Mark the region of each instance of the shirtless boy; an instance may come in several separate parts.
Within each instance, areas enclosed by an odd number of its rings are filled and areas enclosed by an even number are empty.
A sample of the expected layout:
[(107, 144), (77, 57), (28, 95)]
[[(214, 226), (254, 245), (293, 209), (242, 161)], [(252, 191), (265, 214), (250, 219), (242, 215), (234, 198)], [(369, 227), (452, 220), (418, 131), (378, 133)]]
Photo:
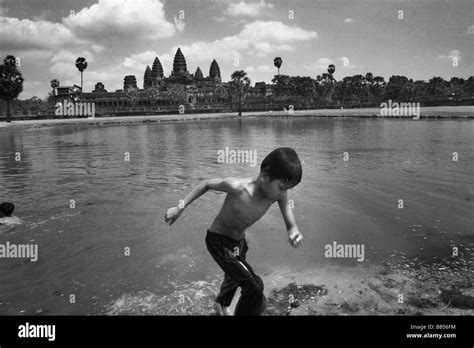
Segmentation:
[(169, 208), (165, 216), (165, 221), (172, 225), (189, 204), (209, 190), (223, 191), (227, 194), (221, 210), (207, 232), (206, 239), (207, 248), (213, 258), (225, 273), (224, 279), (213, 307), (218, 315), (228, 315), (227, 309), (230, 305), (238, 287), (241, 286), (241, 296), (237, 304), (234, 315), (261, 315), (266, 307), (266, 299), (263, 292), (264, 288), (262, 280), (253, 270), (246, 260), (246, 255), (248, 248), (245, 236), (245, 231), (263, 216), (272, 204), (277, 201), (287, 229), (290, 244), (294, 247), (299, 247), (303, 237), (297, 227), (293, 213), (288, 203), (287, 190), (293, 188), (302, 180), (302, 167), (297, 154), (293, 149), (286, 147), (274, 149), (263, 161), (259, 175), (251, 178), (239, 178), (211, 179), (202, 181), (177, 207)]

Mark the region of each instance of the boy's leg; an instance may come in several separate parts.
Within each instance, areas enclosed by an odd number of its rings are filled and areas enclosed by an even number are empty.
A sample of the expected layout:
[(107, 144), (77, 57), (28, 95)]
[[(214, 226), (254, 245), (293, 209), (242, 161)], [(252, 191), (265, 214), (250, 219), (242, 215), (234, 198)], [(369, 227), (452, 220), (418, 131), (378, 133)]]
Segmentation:
[[(215, 300), (215, 302), (224, 307), (229, 307), (231, 303), (239, 285), (237, 281), (235, 281), (223, 268), (224, 272), (224, 279), (220, 287), (220, 291)], [(222, 258), (222, 237), (214, 233), (207, 233), (206, 240), (206, 245), (208, 250), (215, 261), (222, 267), (219, 260)]]
[(234, 315), (261, 315), (264, 311), (266, 307), (266, 299), (263, 292), (264, 288), (264, 285), (262, 280), (259, 276), (255, 274), (251, 266), (247, 263), (246, 258), (246, 253), (248, 249), (246, 240), (244, 240), (243, 252), (240, 258), (240, 262), (247, 268), (249, 272), (253, 277), (253, 279), (256, 284), (257, 285), (253, 284), (249, 287), (242, 288), (241, 296), (237, 304)]
[(219, 294), (218, 295), (214, 301), (220, 304), (224, 307), (229, 307), (231, 303), (239, 285), (238, 282), (233, 279), (226, 273), (225, 273), (223, 282), (222, 282)]
[(245, 257), (248, 247), (245, 240), (239, 241), (231, 241), (227, 238), (208, 233), (206, 237), (206, 244), (209, 251), (214, 259), (229, 277), (235, 281), (242, 289), (241, 296), (234, 315), (260, 315), (264, 310), (266, 301), (263, 292), (263, 283), (260, 277), (255, 275), (250, 265), (246, 262)]
[[(223, 281), (221, 285), (220, 292), (214, 301), (220, 304), (224, 307), (229, 307), (231, 304), (236, 292), (238, 287), (239, 287), (239, 283), (230, 276), (229, 274), (225, 273)], [(243, 260), (246, 260), (246, 254), (248, 250), (248, 246), (245, 238), (241, 246), (241, 251), (240, 255)]]

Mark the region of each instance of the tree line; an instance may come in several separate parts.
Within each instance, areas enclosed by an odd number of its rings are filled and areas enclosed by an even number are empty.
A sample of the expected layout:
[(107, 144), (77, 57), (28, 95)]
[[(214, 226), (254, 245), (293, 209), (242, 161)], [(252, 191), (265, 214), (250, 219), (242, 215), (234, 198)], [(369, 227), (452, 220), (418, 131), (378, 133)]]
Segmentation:
[[(406, 76), (392, 75), (387, 82), (382, 76), (374, 76), (371, 72), (345, 77), (338, 81), (334, 78), (335, 66), (330, 64), (326, 72), (313, 78), (308, 76), (298, 76), (280, 75), (280, 68), (283, 62), (280, 57), (276, 57), (273, 62), (278, 71), (272, 80), (272, 94), (267, 96), (256, 88), (252, 88), (250, 79), (245, 71), (241, 70), (233, 72), (229, 83), (219, 86), (217, 95), (222, 99), (226, 99), (228, 95), (232, 95), (238, 102), (238, 110), (240, 116), (242, 108), (242, 103), (250, 103), (254, 101), (261, 103), (267, 102), (306, 108), (315, 107), (343, 107), (378, 106), (383, 102), (389, 100), (403, 102), (419, 102), (423, 105), (474, 105), (474, 75), (466, 79), (455, 77), (445, 81), (442, 77), (434, 77), (427, 81), (410, 79)], [(22, 92), (24, 80), (21, 73), (18, 69), (17, 59), (9, 54), (0, 65), (0, 110), (6, 110), (6, 118), (8, 123), (11, 118), (11, 114), (32, 115), (47, 111), (53, 107), (56, 100), (54, 92), (50, 92), (44, 101), (36, 96), (26, 100), (17, 100), (18, 96)], [(81, 74), (81, 89), (83, 84), (83, 73), (87, 66), (86, 58), (78, 57), (75, 65)], [(176, 92), (172, 87), (169, 93), (173, 99), (186, 99), (182, 97), (183, 91), (176, 86)], [(54, 91), (60, 84), (58, 80), (54, 78), (51, 82), (51, 87)]]
[(390, 77), (387, 82), (382, 76), (375, 76), (370, 72), (365, 75), (359, 75), (347, 76), (338, 81), (329, 73), (323, 73), (314, 79), (307, 76), (299, 76), (277, 75), (272, 79), (273, 91), (273, 99), (282, 101), (291, 100), (303, 105), (346, 105), (350, 106), (365, 105), (375, 106), (384, 101), (390, 100), (404, 102), (419, 102), (423, 104), (442, 104), (448, 102), (454, 104), (467, 100), (466, 104), (474, 105), (474, 75), (466, 79), (454, 77), (448, 81), (440, 77), (433, 77), (429, 81), (419, 80), (415, 81), (405, 76), (395, 75)]

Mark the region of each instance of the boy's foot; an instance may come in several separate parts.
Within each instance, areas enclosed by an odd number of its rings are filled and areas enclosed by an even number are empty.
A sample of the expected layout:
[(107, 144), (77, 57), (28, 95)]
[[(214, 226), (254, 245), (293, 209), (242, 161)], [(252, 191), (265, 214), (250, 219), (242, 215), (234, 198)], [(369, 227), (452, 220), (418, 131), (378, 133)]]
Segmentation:
[(215, 311), (214, 315), (221, 316), (229, 316), (231, 315), (229, 311), (228, 312), (228, 307), (225, 307), (220, 304), (221, 303), (214, 302), (213, 307), (214, 311)]

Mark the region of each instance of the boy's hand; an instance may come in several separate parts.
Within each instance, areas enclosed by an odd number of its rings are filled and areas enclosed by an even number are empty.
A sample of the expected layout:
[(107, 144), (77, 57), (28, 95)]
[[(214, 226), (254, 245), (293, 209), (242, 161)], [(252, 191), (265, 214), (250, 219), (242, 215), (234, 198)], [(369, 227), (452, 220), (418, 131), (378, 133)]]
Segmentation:
[(172, 207), (171, 209), (170, 207), (165, 215), (165, 222), (170, 224), (171, 225), (174, 223), (181, 214), (183, 210), (182, 208), (176, 207)]
[(289, 239), (288, 239), (290, 244), (295, 248), (299, 247), (303, 239), (303, 235), (300, 232), (297, 227), (292, 227), (288, 232)]

